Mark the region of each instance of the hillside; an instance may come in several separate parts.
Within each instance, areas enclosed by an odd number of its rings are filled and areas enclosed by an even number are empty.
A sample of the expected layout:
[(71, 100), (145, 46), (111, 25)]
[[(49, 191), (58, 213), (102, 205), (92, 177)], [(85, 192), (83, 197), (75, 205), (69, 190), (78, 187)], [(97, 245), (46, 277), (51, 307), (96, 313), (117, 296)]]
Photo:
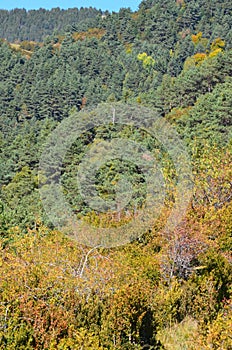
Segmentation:
[(143, 0), (136, 13), (125, 7), (117, 13), (103, 12), (92, 8), (39, 10), (27, 11), (20, 9), (0, 12), (0, 146), (0, 251), (1, 280), (0, 285), (0, 349), (86, 349), (90, 350), (117, 349), (231, 349), (231, 275), (232, 224), (231, 220), (232, 50), (232, 2), (216, 0), (206, 1)]
[(55, 33), (60, 33), (72, 29), (74, 26), (83, 30), (93, 26), (97, 24), (97, 18), (101, 16), (103, 12), (94, 8), (74, 8), (63, 10), (58, 7), (50, 10), (46, 10), (42, 8), (38, 10), (31, 10), (27, 11), (24, 9), (17, 8), (12, 10), (0, 10), (0, 38), (3, 38), (11, 42), (23, 41), (25, 40), (42, 42), (47, 37)]

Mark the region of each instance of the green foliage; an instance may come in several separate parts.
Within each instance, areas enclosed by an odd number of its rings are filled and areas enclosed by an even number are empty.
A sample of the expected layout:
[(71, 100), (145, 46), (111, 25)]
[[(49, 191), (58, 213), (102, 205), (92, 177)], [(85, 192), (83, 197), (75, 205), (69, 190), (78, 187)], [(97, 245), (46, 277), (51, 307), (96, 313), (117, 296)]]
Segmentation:
[[(0, 32), (0, 37), (5, 38), (10, 41), (28, 41), (26, 40), (42, 42), (47, 36), (53, 34), (53, 32), (60, 33), (68, 29), (88, 28), (94, 25), (98, 16), (102, 15), (102, 12), (94, 8), (80, 8), (82, 9), (75, 8), (64, 10), (58, 7), (48, 10), (41, 8), (37, 10), (31, 10), (27, 11), (24, 9), (17, 8), (9, 11), (4, 10), (0, 10), (0, 19), (2, 24)], [(28, 50), (28, 46), (24, 49)]]
[[(58, 9), (27, 11), (18, 9), (0, 12), (1, 29), (0, 34), (5, 39), (0, 41), (0, 234), (0, 300), (0, 349), (78, 349), (108, 350), (145, 349), (231, 349), (231, 246), (232, 242), (231, 199), (231, 124), (232, 96), (231, 76), (232, 70), (230, 1), (143, 0), (137, 13), (125, 8), (111, 14), (91, 8), (62, 10)], [(166, 187), (165, 205), (160, 216), (148, 230), (146, 226), (140, 237), (126, 246), (107, 250), (102, 248), (90, 250), (53, 229), (43, 211), (38, 192), (38, 164), (46, 138), (60, 122), (74, 112), (92, 110), (93, 119), (95, 106), (106, 101), (115, 104), (125, 103), (147, 105), (176, 128), (186, 145), (192, 160), (194, 190), (191, 202), (182, 223), (172, 232), (162, 232), (173, 205), (177, 175), (168, 152), (151, 134), (128, 125), (118, 125), (110, 115), (108, 125), (90, 129), (73, 143), (60, 166), (63, 193), (77, 216), (96, 226), (116, 227), (134, 218), (138, 209), (145, 205), (146, 185), (144, 175), (129, 156), (123, 163), (118, 158), (101, 166), (96, 174), (95, 184), (101, 197), (113, 202), (117, 199), (116, 190), (124, 176), (131, 183), (133, 194), (130, 203), (121, 211), (101, 213), (91, 210), (80, 195), (76, 180), (77, 171), (91, 144), (101, 144), (102, 155), (105, 151), (105, 143), (117, 139), (132, 140), (149, 151), (160, 164)], [(89, 161), (89, 169), (94, 163), (95, 155), (92, 151)], [(132, 189), (123, 186), (123, 195)]]

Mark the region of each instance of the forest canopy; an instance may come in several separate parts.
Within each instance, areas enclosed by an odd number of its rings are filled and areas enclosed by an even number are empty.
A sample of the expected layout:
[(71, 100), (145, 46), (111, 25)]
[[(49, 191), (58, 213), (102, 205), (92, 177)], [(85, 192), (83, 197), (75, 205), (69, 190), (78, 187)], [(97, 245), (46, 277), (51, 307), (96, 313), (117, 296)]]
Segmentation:
[[(0, 230), (0, 266), (1, 270), (0, 293), (0, 349), (86, 349), (90, 350), (117, 349), (232, 349), (231, 330), (232, 224), (231, 220), (232, 50), (232, 1), (210, 0), (143, 0), (136, 12), (124, 7), (118, 12), (101, 11), (94, 8), (38, 10), (15, 9), (10, 11), (0, 10)], [(62, 195), (77, 219), (94, 228), (90, 233), (109, 228), (119, 233), (131, 224), (134, 233), (127, 244), (108, 247), (100, 245), (88, 246), (59, 229), (45, 210), (41, 194), (41, 180), (44, 186), (62, 186)], [(150, 188), (146, 181), (149, 176), (153, 159), (157, 165), (157, 183), (166, 194), (162, 197), (155, 192), (157, 203), (163, 204), (158, 217), (152, 216), (148, 227), (146, 220), (140, 233), (136, 220), (145, 207)], [(60, 162), (60, 156), (66, 144), (61, 142), (57, 148), (45, 148), (49, 139), (53, 147), (58, 144), (52, 136), (72, 119), (89, 125), (71, 145)], [(178, 199), (178, 182), (181, 176), (184, 190), (190, 172), (192, 196), (186, 204), (181, 220), (169, 230), (164, 230), (171, 214), (184, 197)], [(86, 182), (85, 193), (99, 193), (92, 201), (79, 190), (76, 175), (81, 168), (83, 176), (78, 179)], [(96, 157), (107, 154), (110, 145), (114, 145), (118, 156), (103, 163)], [(184, 153), (189, 160), (189, 168), (178, 167), (173, 154), (182, 162)], [(40, 175), (42, 154), (48, 177)], [(62, 211), (57, 200), (57, 207), (53, 207), (62, 221)], [(89, 182), (87, 175), (95, 173), (95, 181)], [(129, 111), (141, 111), (141, 119)], [(96, 125), (100, 114), (102, 124)], [(99, 169), (94, 173), (94, 166), (99, 164)], [(166, 148), (173, 144), (172, 152)]]

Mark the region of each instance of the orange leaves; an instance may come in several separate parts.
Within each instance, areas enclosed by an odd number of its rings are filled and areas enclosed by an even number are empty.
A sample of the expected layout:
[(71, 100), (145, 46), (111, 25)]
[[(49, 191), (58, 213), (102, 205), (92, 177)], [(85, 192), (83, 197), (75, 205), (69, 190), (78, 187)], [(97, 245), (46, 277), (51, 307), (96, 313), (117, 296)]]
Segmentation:
[(184, 64), (184, 70), (186, 70), (194, 66), (200, 65), (204, 60), (208, 57), (206, 53), (196, 53), (196, 54), (192, 56), (187, 58)]
[(204, 62), (204, 59), (208, 56), (204, 53), (198, 53), (193, 56), (193, 57), (195, 61), (195, 64), (198, 64), (202, 62), (203, 60)]
[(76, 40), (83, 40), (87, 38), (95, 38), (99, 39), (105, 34), (105, 30), (104, 29), (96, 28), (89, 28), (88, 31), (84, 32), (76, 32), (72, 35), (75, 41)]
[(103, 325), (106, 332), (114, 337), (114, 342), (117, 349), (123, 341), (127, 341), (134, 344), (138, 342), (141, 334), (141, 330), (144, 322), (145, 322), (145, 315), (149, 314), (150, 320), (150, 327), (152, 322), (152, 314), (149, 313), (151, 300), (151, 295), (148, 290), (146, 285), (139, 282), (133, 281), (135, 282), (118, 289), (110, 298), (110, 308), (105, 309), (104, 319), (104, 323)]
[(174, 121), (174, 122), (181, 118), (183, 116), (188, 115), (188, 113), (191, 109), (193, 107), (188, 107), (184, 108), (173, 108), (170, 113), (167, 114), (166, 117), (170, 122)]
[(193, 44), (197, 49), (199, 44), (202, 52), (198, 52), (194, 55), (190, 57), (187, 58), (184, 64), (184, 70), (191, 68), (193, 66), (200, 65), (205, 59), (216, 57), (219, 53), (223, 52), (223, 50), (225, 46), (225, 41), (223, 41), (220, 37), (215, 39), (211, 44), (210, 47), (210, 51), (208, 48), (209, 44), (209, 40), (208, 39), (203, 37), (203, 33), (201, 32), (200, 32), (195, 35), (193, 34), (191, 37)]
[(193, 33), (192, 37), (191, 35), (192, 41), (195, 45), (199, 43), (201, 41), (203, 33), (201, 32), (197, 33), (195, 36)]
[[(14, 330), (10, 328), (9, 324), (14, 319), (17, 324), (21, 327), (23, 322), (27, 325), (23, 332), (26, 338), (29, 331), (33, 333), (34, 345), (34, 349), (44, 348), (48, 349), (51, 343), (57, 344), (60, 338), (64, 338), (68, 337), (68, 330), (71, 324), (77, 326), (75, 314), (81, 302), (82, 295), (90, 292), (92, 283), (91, 279), (85, 283), (77, 278), (74, 272), (78, 267), (81, 259), (81, 251), (75, 245), (75, 244), (60, 233), (54, 231), (49, 233), (40, 229), (40, 235), (37, 231), (32, 231), (25, 236), (17, 239), (11, 246), (0, 251), (0, 265), (2, 276), (0, 282), (1, 300), (7, 304), (10, 308), (6, 317), (6, 323), (10, 329), (9, 337), (14, 337)], [(4, 307), (0, 312), (0, 317), (7, 313)], [(19, 340), (15, 339), (16, 345)]]

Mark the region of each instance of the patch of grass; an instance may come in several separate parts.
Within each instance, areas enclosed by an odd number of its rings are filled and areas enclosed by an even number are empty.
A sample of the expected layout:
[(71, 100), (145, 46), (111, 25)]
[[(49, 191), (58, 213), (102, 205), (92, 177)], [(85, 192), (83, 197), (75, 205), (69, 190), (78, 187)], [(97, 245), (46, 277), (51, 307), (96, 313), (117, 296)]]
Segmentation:
[(182, 322), (171, 327), (161, 330), (157, 335), (157, 339), (160, 340), (165, 349), (170, 350), (197, 350), (197, 346), (196, 343), (198, 327), (197, 321), (190, 317), (186, 317)]

